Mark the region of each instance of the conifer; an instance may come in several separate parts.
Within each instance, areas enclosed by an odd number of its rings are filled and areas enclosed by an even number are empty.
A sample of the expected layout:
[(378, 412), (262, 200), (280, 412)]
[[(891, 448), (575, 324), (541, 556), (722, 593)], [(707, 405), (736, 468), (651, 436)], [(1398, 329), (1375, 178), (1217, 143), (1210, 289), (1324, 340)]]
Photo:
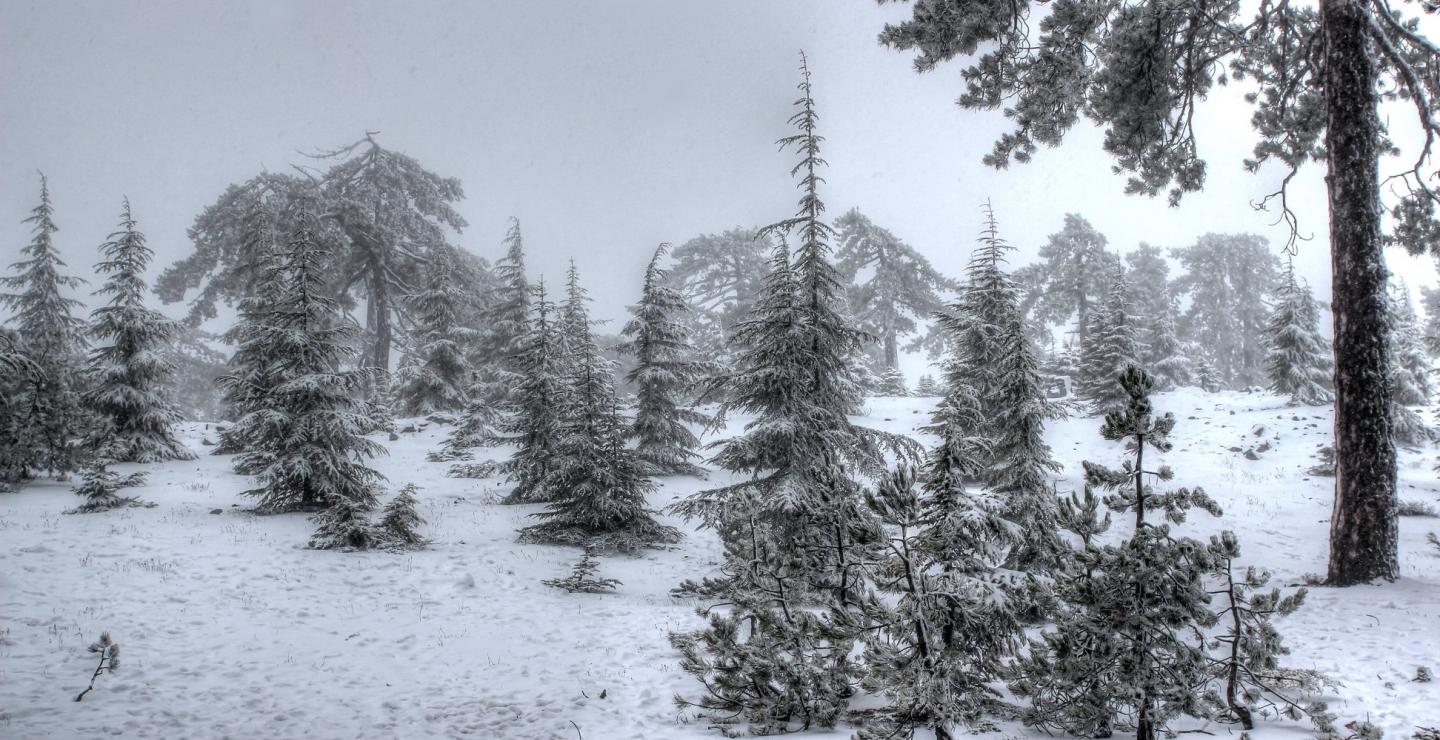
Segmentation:
[(458, 312), (462, 298), (459, 287), (454, 278), (454, 257), (449, 246), (440, 246), (433, 250), (424, 271), (424, 287), (407, 297), (406, 303), (414, 325), (407, 337), (405, 354), (397, 374), (394, 393), (400, 415), (418, 416), (461, 410), (467, 402), (466, 386), (472, 376), (465, 349), (473, 334), (472, 330), (460, 325)]
[(1092, 413), (1102, 414), (1123, 408), (1126, 402), (1125, 391), (1113, 381), (1127, 366), (1138, 363), (1139, 348), (1135, 335), (1135, 330), (1126, 297), (1126, 283), (1123, 272), (1117, 268), (1112, 275), (1110, 291), (1101, 307), (1092, 314), (1090, 327), (1080, 349), (1080, 372), (1077, 385), (1077, 397), (1088, 404)]
[(533, 289), (530, 303), (532, 315), (527, 321), (517, 357), (517, 366), (520, 372), (513, 395), (508, 402), (507, 415), (501, 423), (502, 440), (516, 445), (517, 449), (501, 467), (507, 479), (515, 484), (505, 501), (509, 503), (532, 503), (550, 500), (552, 493), (547, 487), (560, 431), (560, 406), (564, 392), (562, 385), (562, 368), (554, 305), (547, 297), (544, 281), (540, 280)]
[(1327, 340), (1319, 334), (1317, 327), (1317, 311), (1314, 300), (1307, 286), (1301, 285), (1296, 279), (1292, 260), (1287, 265), (1267, 327), (1268, 354), (1266, 364), (1271, 390), (1277, 394), (1288, 395), (1293, 403), (1304, 405), (1329, 404), (1333, 399), (1333, 365)]

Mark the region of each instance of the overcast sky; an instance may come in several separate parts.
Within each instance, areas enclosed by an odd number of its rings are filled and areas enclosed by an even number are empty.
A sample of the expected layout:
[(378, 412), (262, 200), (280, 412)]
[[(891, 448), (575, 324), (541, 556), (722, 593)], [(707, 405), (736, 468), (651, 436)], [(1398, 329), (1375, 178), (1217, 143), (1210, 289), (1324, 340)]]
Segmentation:
[[(36, 201), (39, 169), (50, 177), (63, 251), (74, 270), (87, 273), (127, 194), (162, 267), (188, 253), (187, 226), (227, 185), (304, 160), (300, 152), (349, 143), (376, 129), (383, 145), (411, 154), (437, 173), (462, 179), (467, 197), (457, 208), (469, 223), (459, 245), (494, 260), (511, 214), (524, 224), (532, 276), (561, 277), (565, 259), (575, 257), (601, 317), (619, 319), (638, 291), (642, 267), (656, 243), (776, 220), (795, 209), (790, 155), (772, 143), (787, 134), (800, 48), (809, 53), (829, 167), (822, 196), (834, 216), (855, 205), (922, 251), (948, 274), (959, 274), (975, 241), (981, 201), (991, 199), (1020, 265), (1029, 262), (1068, 211), (1083, 214), (1123, 253), (1142, 241), (1173, 248), (1209, 231), (1261, 233), (1279, 250), (1286, 230), (1249, 204), (1273, 188), (1279, 173), (1248, 176), (1239, 166), (1251, 142), (1247, 109), (1234, 97), (1209, 104), (1201, 115), (1202, 153), (1210, 159), (1209, 188), (1173, 210), (1162, 201), (1124, 196), (1092, 129), (1076, 129), (1065, 146), (1001, 173), (979, 164), (1006, 122), (999, 113), (962, 111), (953, 102), (961, 90), (958, 64), (921, 77), (912, 72), (910, 59), (875, 42), (884, 21), (902, 18), (910, 8), (861, 0), (393, 2), (85, 2), (0, 0), (0, 256), (13, 258), (30, 237), (21, 221)], [(1297, 211), (1314, 241), (1301, 245), (1297, 265), (1323, 298), (1330, 294), (1322, 173), (1312, 168), (1297, 186)], [(1391, 265), (1414, 284), (1434, 284), (1431, 263), (1393, 255)]]

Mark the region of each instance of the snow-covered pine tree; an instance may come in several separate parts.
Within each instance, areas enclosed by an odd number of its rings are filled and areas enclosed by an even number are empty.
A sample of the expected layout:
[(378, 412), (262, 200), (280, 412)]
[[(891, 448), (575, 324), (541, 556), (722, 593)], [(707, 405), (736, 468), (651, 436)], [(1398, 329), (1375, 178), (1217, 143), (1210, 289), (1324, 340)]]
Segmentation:
[(904, 375), (898, 368), (888, 367), (881, 373), (875, 395), (889, 397), (906, 397), (910, 395), (906, 384)]
[(1272, 617), (1290, 615), (1303, 604), (1307, 589), (1302, 588), (1284, 597), (1277, 587), (1264, 592), (1270, 578), (1268, 571), (1250, 566), (1238, 574), (1235, 561), (1239, 556), (1239, 543), (1233, 532), (1227, 530), (1212, 538), (1209, 547), (1219, 588), (1211, 591), (1219, 600), (1217, 615), (1221, 630), (1208, 641), (1211, 684), (1203, 696), (1219, 718), (1240, 724), (1247, 731), (1255, 729), (1255, 716), (1270, 717), (1280, 715), (1297, 720), (1310, 712), (1297, 699), (1329, 684), (1322, 674), (1312, 670), (1287, 668), (1279, 665), (1279, 658), (1289, 653), (1272, 621)]
[(1169, 285), (1169, 266), (1159, 248), (1142, 242), (1137, 249), (1127, 254), (1125, 259), (1129, 266), (1127, 272), (1128, 300), (1138, 328), (1136, 337), (1140, 363), (1152, 376), (1161, 390), (1169, 390), (1191, 383), (1190, 363), (1184, 354), (1176, 330), (1177, 307)]
[(562, 385), (562, 367), (554, 304), (548, 300), (543, 279), (532, 288), (531, 313), (520, 339), (516, 365), (519, 373), (514, 392), (507, 402), (508, 415), (501, 421), (502, 440), (516, 445), (517, 449), (501, 467), (508, 480), (516, 483), (505, 503), (536, 503), (550, 500), (553, 494), (547, 487), (561, 425), (560, 407), (565, 391)]
[(89, 361), (90, 387), (81, 395), (85, 404), (103, 417), (97, 442), (105, 457), (114, 462), (148, 462), (194, 459), (195, 454), (174, 438), (171, 427), (182, 417), (168, 398), (167, 387), (174, 368), (164, 358), (165, 349), (178, 332), (177, 323), (146, 307), (144, 274), (153, 255), (137, 225), (128, 198), (124, 200), (120, 226), (100, 248), (105, 259), (96, 268), (109, 277), (97, 294), (110, 296), (108, 303), (92, 312), (89, 333), (94, 342)]
[(94, 513), (116, 509), (136, 507), (143, 508), (154, 507), (156, 504), (133, 497), (117, 495), (120, 489), (143, 486), (148, 475), (142, 471), (123, 475), (108, 469), (109, 460), (101, 458), (91, 461), (81, 474), (82, 484), (71, 489), (74, 493), (85, 497), (85, 502), (76, 508), (68, 510), (64, 513), (71, 514)]
[(470, 359), (473, 370), (471, 383), (468, 392), (470, 400), (457, 425), (445, 442), (445, 448), (455, 451), (495, 442), (506, 422), (501, 417), (513, 409), (516, 393), (523, 380), (523, 364), (521, 357), (525, 350), (530, 322), (532, 289), (525, 274), (524, 245), (519, 220), (512, 217), (505, 239), (506, 256), (496, 262), (491, 271), (498, 285), (481, 312), (475, 351)]
[[(283, 298), (284, 276), (279, 264), (277, 229), (281, 216), (277, 199), (253, 199), (243, 210), (237, 228), (241, 233), (241, 248), (247, 256), (249, 267), (245, 270), (247, 291), (239, 302), (237, 321), (222, 336), (223, 343), (236, 347), (228, 362), (228, 371), (215, 380), (221, 390), (226, 419), (237, 420), (268, 406), (270, 393), (281, 380), (280, 358), (272, 352), (270, 332), (265, 328), (274, 322), (274, 310)], [(236, 454), (267, 443), (264, 439), (245, 439), (242, 434), (258, 427), (248, 426), (242, 429), (233, 423), (219, 430), (219, 442), (212, 454)]]
[[(1219, 507), (1199, 488), (1157, 492), (1146, 480), (1168, 481), (1174, 476), (1169, 466), (1147, 467), (1145, 451), (1167, 452), (1172, 446), (1173, 414), (1155, 416), (1149, 399), (1154, 380), (1133, 364), (1118, 379), (1127, 399), (1125, 406), (1107, 413), (1100, 432), (1103, 439), (1125, 443), (1126, 459), (1118, 469), (1085, 461), (1087, 500), (1079, 507), (1069, 507), (1062, 520), (1081, 536), (1082, 550), (1074, 554), (1071, 571), (1054, 580), (1060, 602), (1053, 629), (1047, 629), (1018, 667), (1012, 690), (1032, 703), (1021, 716), (1027, 724), (1089, 737), (1105, 737), (1116, 731), (1135, 731), (1138, 740), (1154, 740), (1176, 716), (1206, 716), (1200, 690), (1206, 681), (1208, 664), (1201, 646), (1191, 642), (1196, 634), (1216, 624), (1216, 615), (1209, 609), (1205, 578), (1213, 566), (1209, 548), (1194, 539), (1173, 537), (1169, 525), (1183, 522), (1189, 509), (1199, 508), (1219, 517)], [(1093, 534), (1104, 529), (1089, 489), (1093, 487), (1111, 491), (1103, 501), (1112, 512), (1134, 516), (1131, 536), (1119, 545), (1098, 545)], [(1162, 512), (1167, 523), (1151, 523), (1146, 517)]]
[(1054, 564), (1062, 549), (1055, 523), (1055, 503), (1051, 476), (1060, 469), (1043, 437), (1045, 422), (1059, 415), (1046, 398), (1035, 352), (1024, 329), (1015, 286), (1002, 268), (1012, 247), (1000, 236), (993, 208), (985, 204), (985, 224), (967, 270), (967, 279), (958, 302), (942, 320), (949, 327), (955, 352), (946, 373), (950, 393), (972, 392), (980, 408), (978, 434), (990, 441), (989, 457), (984, 460), (984, 482), (1003, 500), (1002, 515), (1020, 525), (1022, 540), (1012, 553), (1011, 567), (1046, 570)]
[(1039, 256), (1042, 260), (1035, 283), (1037, 293), (1034, 307), (1036, 318), (1046, 322), (1066, 324), (1075, 316), (1078, 340), (1083, 343), (1089, 329), (1091, 312), (1104, 300), (1110, 286), (1106, 278), (1111, 270), (1120, 263), (1118, 256), (1106, 250), (1107, 239), (1079, 214), (1066, 214), (1061, 231), (1050, 235), (1046, 245), (1040, 248)]
[(918, 380), (913, 394), (918, 397), (927, 398), (940, 396), (943, 391), (932, 375), (928, 374), (922, 374)]
[(938, 740), (950, 740), (958, 728), (976, 732), (994, 728), (992, 720), (1009, 710), (992, 684), (1004, 673), (1003, 661), (1013, 653), (1021, 634), (1014, 597), (1022, 580), (1000, 570), (1014, 541), (1015, 525), (999, 517), (999, 500), (972, 494), (964, 489), (963, 469), (977, 467), (954, 437), (942, 437), (941, 446), (930, 453), (924, 474), (927, 497), (916, 495), (914, 472), (902, 467), (867, 494), (867, 504), (887, 527), (884, 537), (888, 552), (871, 570), (876, 590), (891, 597), (866, 599), (863, 612), (874, 629), (865, 633), (863, 687), (887, 700), (884, 707), (863, 712), (858, 739), (913, 738), (916, 729), (929, 728)]
[(565, 383), (567, 388), (561, 408), (560, 427), (543, 485), (552, 498), (548, 509), (535, 515), (544, 521), (521, 530), (520, 542), (578, 545), (604, 551), (638, 552), (644, 548), (677, 542), (680, 532), (655, 520), (644, 496), (653, 488), (636, 453), (623, 444), (628, 425), (620, 415), (610, 364), (602, 355), (591, 333), (586, 294), (579, 281), (578, 272), (572, 261), (567, 282), (567, 299), (563, 311), (563, 330), (566, 334)]
[(366, 369), (339, 370), (341, 360), (355, 353), (349, 341), (358, 327), (340, 319), (321, 267), (325, 256), (314, 240), (314, 217), (305, 217), (280, 253), (272, 276), (282, 287), (277, 302), (262, 310), (255, 325), (245, 331), (248, 349), (267, 352), (278, 360), (279, 376), (259, 407), (236, 422), (238, 437), (254, 445), (236, 459), (236, 472), (257, 477), (258, 487), (245, 492), (260, 498), (259, 509), (270, 512), (320, 508), (315, 518), (317, 529), (309, 545), (314, 548), (369, 547), (372, 538), (367, 515), (377, 504), (376, 484), (383, 476), (363, 463), (385, 449), (362, 435), (371, 420), (357, 399), (365, 384)]
[(474, 334), (473, 330), (460, 325), (458, 311), (462, 296), (453, 276), (455, 258), (449, 245), (440, 245), (431, 250), (429, 263), (424, 268), (424, 286), (406, 298), (409, 315), (414, 323), (405, 341), (406, 354), (396, 375), (394, 393), (399, 413), (405, 416), (418, 416), (441, 412), (453, 412), (464, 408), (468, 400), (466, 387), (471, 378), (471, 368), (466, 356), (466, 347)]
[[(936, 271), (924, 256), (886, 229), (875, 224), (856, 208), (849, 211), (836, 220), (839, 242), (836, 252), (837, 268), (848, 286), (850, 309), (861, 327), (879, 339), (882, 369), (897, 370), (901, 337), (917, 333), (919, 321), (934, 315), (943, 305), (938, 292), (954, 288), (953, 282)], [(938, 335), (922, 334), (906, 348), (917, 349), (938, 344)], [(866, 275), (863, 283), (851, 285), (863, 271)]]
[(7, 328), (0, 326), (0, 491), (6, 490), (30, 476), (30, 445), (24, 434), (24, 427), (29, 418), (22, 403), (24, 390), (35, 381), (34, 376), (41, 371), (25, 354), (19, 335)]
[(1278, 394), (1290, 396), (1292, 403), (1304, 405), (1323, 405), (1333, 401), (1333, 365), (1328, 340), (1321, 336), (1317, 328), (1318, 312), (1309, 288), (1296, 279), (1292, 258), (1285, 268), (1267, 326), (1268, 353), (1266, 367), (1271, 390)]
[(1192, 356), (1197, 357), (1194, 378), (1196, 385), (1209, 394), (1221, 391), (1221, 383), (1220, 378), (1213, 365), (1208, 358), (1204, 350), (1192, 344), (1190, 348), (1193, 352)]
[(1262, 383), (1266, 354), (1266, 326), (1270, 311), (1268, 303), (1278, 283), (1280, 262), (1264, 238), (1253, 234), (1204, 234), (1191, 246), (1172, 250), (1172, 255), (1179, 259), (1185, 271), (1173, 284), (1177, 295), (1188, 295), (1188, 305), (1179, 325), (1182, 338), (1198, 342), (1205, 347), (1213, 367), (1221, 382), (1230, 387), (1246, 387)]
[(17, 292), (0, 294), (0, 305), (12, 311), (7, 320), (24, 339), (23, 349), (36, 372), (27, 374), (17, 393), (16, 408), (20, 409), (22, 450), (11, 466), (27, 469), (43, 469), (63, 480), (80, 465), (82, 456), (79, 442), (94, 421), (80, 403), (80, 383), (84, 349), (83, 322), (72, 313), (81, 303), (62, 294), (63, 289), (79, 287), (84, 280), (60, 274), (64, 266), (52, 237), (57, 230), (47, 180), (42, 173), (40, 202), (23, 222), (33, 224), (33, 239), (20, 251), (24, 259), (9, 266), (17, 274), (0, 277), (0, 286)]
[(626, 340), (616, 349), (634, 358), (637, 364), (625, 377), (636, 387), (636, 416), (626, 436), (637, 441), (635, 452), (647, 475), (705, 475), (705, 470), (693, 462), (700, 441), (685, 424), (707, 424), (708, 417), (690, 408), (687, 401), (708, 371), (708, 364), (698, 360), (689, 339), (689, 330), (682, 318), (689, 309), (682, 295), (669, 283), (668, 272), (659, 265), (669, 245), (660, 244), (646, 270), (640, 302), (630, 308), (633, 317), (621, 331)]
[(1077, 397), (1088, 404), (1092, 413), (1101, 414), (1124, 407), (1127, 402), (1126, 391), (1113, 380), (1127, 367), (1138, 362), (1139, 348), (1135, 336), (1135, 328), (1126, 298), (1126, 281), (1123, 271), (1117, 268), (1112, 274), (1110, 291), (1100, 309), (1092, 314), (1090, 328), (1081, 347), (1080, 374), (1077, 385)]
[(1431, 357), (1440, 356), (1440, 287), (1429, 288), (1421, 287), (1422, 304), (1425, 312), (1425, 319), (1423, 331), (1424, 343), (1426, 350)]
[(416, 531), (425, 522), (417, 510), (418, 501), (415, 495), (418, 490), (414, 483), (405, 485), (384, 507), (382, 516), (375, 529), (374, 539), (380, 546), (395, 549), (422, 549), (430, 542)]
[(1432, 393), (1431, 380), (1432, 366), (1424, 345), (1423, 330), (1416, 314), (1408, 286), (1401, 279), (1394, 287), (1389, 294), (1390, 359), (1389, 364), (1392, 380), (1392, 395), (1394, 404), (1405, 406), (1428, 404)]
[(771, 240), (759, 234), (758, 229), (737, 227), (718, 234), (707, 234), (693, 238), (678, 246), (673, 253), (674, 262), (670, 275), (674, 285), (695, 309), (686, 316), (692, 331), (692, 337), (701, 354), (722, 366), (728, 363), (728, 338), (736, 324), (748, 316), (761, 291), (769, 253), (774, 248)]

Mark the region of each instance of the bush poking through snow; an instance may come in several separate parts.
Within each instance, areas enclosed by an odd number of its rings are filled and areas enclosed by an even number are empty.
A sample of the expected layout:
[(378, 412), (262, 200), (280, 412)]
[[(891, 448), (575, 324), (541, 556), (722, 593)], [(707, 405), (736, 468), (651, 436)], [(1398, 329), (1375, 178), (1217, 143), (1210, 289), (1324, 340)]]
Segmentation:
[(1357, 720), (1347, 722), (1344, 726), (1345, 732), (1335, 726), (1337, 715), (1329, 711), (1328, 705), (1323, 702), (1315, 702), (1306, 708), (1316, 731), (1316, 740), (1381, 740), (1384, 731), (1367, 721)]
[(422, 549), (430, 542), (418, 534), (417, 528), (425, 522), (416, 511), (417, 499), (415, 495), (417, 488), (414, 484), (406, 484), (399, 492), (385, 507), (375, 535), (376, 544), (393, 549)]
[(1400, 500), (1397, 512), (1399, 516), (1421, 517), (1432, 518), (1440, 517), (1440, 512), (1432, 505), (1425, 502), (1410, 500)]
[(598, 563), (595, 559), (595, 549), (587, 547), (580, 561), (575, 563), (568, 577), (543, 581), (544, 585), (565, 590), (568, 593), (611, 593), (621, 581), (611, 578), (596, 578), (595, 575), (598, 570)]
[(86, 501), (80, 506), (66, 511), (67, 514), (95, 513), (120, 508), (140, 507), (144, 508), (155, 507), (154, 503), (144, 501), (135, 497), (123, 497), (116, 494), (120, 489), (140, 486), (144, 484), (147, 474), (140, 472), (124, 475), (109, 470), (105, 463), (101, 462), (91, 466), (82, 475), (83, 483), (71, 490), (75, 493), (86, 497)]
[(95, 682), (102, 673), (107, 672), (114, 673), (118, 668), (119, 645), (111, 639), (110, 632), (104, 631), (97, 641), (89, 645), (88, 652), (99, 655), (99, 661), (87, 687), (75, 697), (74, 701), (79, 702), (91, 691), (95, 688)]
[(446, 472), (447, 477), (471, 479), (482, 479), (495, 477), (499, 472), (499, 463), (490, 460), (478, 461), (480, 462), (454, 464)]

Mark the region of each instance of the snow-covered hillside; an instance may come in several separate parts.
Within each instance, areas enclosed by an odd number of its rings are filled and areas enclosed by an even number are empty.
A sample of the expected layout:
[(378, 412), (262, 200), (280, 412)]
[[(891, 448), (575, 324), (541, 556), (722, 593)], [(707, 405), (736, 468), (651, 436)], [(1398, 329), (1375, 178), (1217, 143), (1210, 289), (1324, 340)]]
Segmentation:
[[(579, 554), (574, 549), (515, 544), (514, 533), (538, 507), (499, 506), (500, 483), (445, 478), (446, 464), (425, 461), (445, 430), (432, 426), (394, 441), (379, 465), (393, 489), (418, 484), (432, 549), (405, 554), (323, 552), (303, 549), (312, 528), (302, 515), (255, 517), (239, 493), (250, 484), (230, 472), (230, 458), (206, 456), (191, 462), (117, 468), (151, 470), (149, 485), (135, 493), (159, 506), (80, 516), (60, 514), (78, 502), (63, 483), (41, 482), (0, 497), (0, 737), (271, 737), (682, 738), (719, 736), (673, 704), (672, 696), (698, 688), (678, 666), (666, 633), (700, 624), (692, 602), (670, 598), (669, 589), (681, 580), (710, 573), (720, 554), (716, 538), (666, 517), (688, 533), (680, 547), (635, 558), (605, 557), (600, 574), (624, 582), (612, 595), (565, 594), (540, 582), (566, 573)], [(1226, 510), (1220, 521), (1197, 512), (1181, 530), (1198, 538), (1230, 527), (1240, 534), (1245, 562), (1268, 566), (1285, 585), (1325, 571), (1331, 480), (1305, 474), (1332, 428), (1329, 408), (1291, 408), (1270, 394), (1180, 392), (1157, 395), (1156, 408), (1176, 414), (1175, 450), (1167, 456), (1179, 485), (1202, 485)], [(1402, 579), (1392, 584), (1342, 589), (1313, 588), (1303, 610), (1278, 622), (1292, 650), (1291, 665), (1320, 669), (1344, 684), (1331, 703), (1344, 720), (1368, 716), (1394, 738), (1408, 737), (1416, 725), (1440, 725), (1440, 681), (1412, 682), (1420, 665), (1440, 672), (1440, 554), (1424, 542), (1426, 531), (1440, 531), (1438, 519), (1401, 518)], [(1117, 462), (1120, 447), (1098, 439), (1098, 418), (1074, 418), (1051, 425), (1047, 438), (1066, 468), (1061, 491), (1078, 487), (1081, 458)], [(1440, 507), (1434, 448), (1400, 454), (1401, 498)], [(926, 420), (933, 399), (870, 399), (862, 424), (911, 433)], [(77, 705), (72, 697), (87, 684), (95, 660), (84, 648), (105, 629), (123, 646), (124, 665)], [(724, 477), (709, 480), (666, 480), (650, 499), (657, 508)], [(1257, 737), (1303, 737), (1309, 727), (1269, 724)], [(208, 428), (190, 424), (183, 439), (197, 450)], [(845, 728), (816, 737), (849, 737)], [(479, 455), (504, 456), (503, 447)]]

